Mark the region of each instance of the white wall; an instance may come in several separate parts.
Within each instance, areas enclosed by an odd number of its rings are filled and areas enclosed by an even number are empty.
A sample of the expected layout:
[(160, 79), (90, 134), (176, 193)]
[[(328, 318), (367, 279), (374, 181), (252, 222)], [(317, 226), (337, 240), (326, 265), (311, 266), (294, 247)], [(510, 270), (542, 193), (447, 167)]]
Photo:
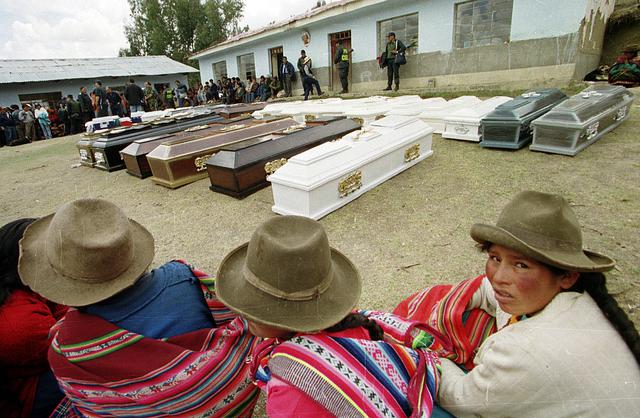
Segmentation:
[[(262, 38), (238, 47), (230, 47), (225, 50), (200, 58), (201, 79), (206, 80), (212, 78), (212, 63), (226, 60), (228, 76), (237, 76), (237, 55), (254, 52), (257, 76), (268, 74), (270, 70), (268, 48), (283, 46), (284, 55), (295, 64), (302, 48), (313, 60), (315, 67), (325, 67), (330, 65), (328, 34), (351, 29), (353, 53), (353, 62), (369, 61), (377, 58), (377, 22), (394, 17), (419, 12), (419, 38), (418, 53), (441, 51), (446, 52), (453, 49), (453, 28), (455, 4), (467, 0), (390, 0), (384, 3), (365, 8), (314, 23), (304, 28), (291, 28), (277, 34)], [(586, 11), (587, 0), (514, 0), (512, 20), (511, 37), (512, 41), (558, 36), (577, 32)], [(307, 30), (311, 36), (310, 46), (304, 47), (301, 38), (302, 30)]]
[[(67, 80), (37, 83), (26, 83), (4, 84), (0, 85), (0, 106), (5, 107), (14, 104), (20, 104), (18, 94), (29, 94), (53, 92), (61, 92), (63, 96), (72, 95), (77, 98), (81, 86), (86, 87), (89, 93), (93, 90), (93, 86), (94, 80), (75, 80)], [(187, 83), (187, 76), (182, 74), (174, 74), (172, 75), (141, 77), (143, 76), (134, 77), (136, 84), (143, 87), (145, 81), (149, 81), (153, 84), (158, 83), (169, 83), (175, 87), (175, 80), (179, 80), (183, 83)], [(109, 86), (124, 86), (130, 77), (105, 77), (100, 80), (105, 88)]]

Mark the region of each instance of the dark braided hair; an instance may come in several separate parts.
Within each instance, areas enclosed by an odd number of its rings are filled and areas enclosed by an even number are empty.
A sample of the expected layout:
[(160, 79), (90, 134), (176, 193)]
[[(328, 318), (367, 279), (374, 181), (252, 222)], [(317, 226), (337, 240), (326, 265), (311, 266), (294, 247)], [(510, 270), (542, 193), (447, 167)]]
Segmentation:
[[(620, 335), (631, 351), (639, 365), (640, 363), (640, 335), (632, 322), (624, 310), (619, 306), (617, 302), (609, 293), (606, 286), (606, 278), (604, 274), (600, 272), (586, 273), (582, 272), (575, 284), (568, 291), (583, 293), (586, 291), (589, 295), (596, 303), (604, 315), (609, 321)], [(570, 271), (560, 268), (538, 261), (551, 271), (552, 274), (558, 277), (565, 275)], [(478, 245), (479, 249), (484, 252), (488, 251), (492, 245), (489, 241)]]
[(338, 332), (359, 327), (362, 327), (368, 330), (371, 339), (375, 341), (383, 339), (384, 333), (383, 329), (374, 321), (359, 313), (351, 313), (337, 324), (324, 330), (328, 332)]
[(23, 287), (21, 280), (18, 273), (19, 247), (19, 242), (23, 235), (25, 230), (35, 219), (29, 218), (25, 218), (16, 220), (5, 225), (0, 228), (0, 307), (16, 289)]

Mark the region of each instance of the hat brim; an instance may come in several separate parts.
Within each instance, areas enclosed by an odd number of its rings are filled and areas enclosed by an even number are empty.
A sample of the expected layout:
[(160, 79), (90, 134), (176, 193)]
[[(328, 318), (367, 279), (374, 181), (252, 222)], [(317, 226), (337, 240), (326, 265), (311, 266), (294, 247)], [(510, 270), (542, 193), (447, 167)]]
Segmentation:
[(251, 321), (295, 332), (311, 332), (326, 329), (338, 323), (351, 312), (358, 302), (361, 292), (361, 283), (358, 271), (348, 258), (338, 251), (331, 247), (331, 253), (334, 272), (333, 281), (328, 289), (313, 300), (305, 301), (289, 301), (277, 298), (262, 291), (247, 282), (242, 273), (247, 254), (248, 242), (231, 252), (221, 263), (216, 278), (216, 294), (222, 302), (234, 311)]
[(584, 272), (602, 272), (611, 270), (615, 265), (615, 261), (604, 255), (586, 250), (578, 253), (555, 250), (547, 250), (534, 247), (521, 240), (506, 230), (497, 226), (484, 224), (474, 224), (471, 228), (470, 234), (473, 239), (480, 244), (487, 242), (500, 245), (519, 252), (524, 255), (546, 264), (559, 268), (571, 271)]
[(47, 299), (60, 304), (77, 307), (89, 305), (105, 300), (131, 286), (137, 281), (150, 265), (154, 257), (154, 240), (152, 235), (141, 225), (130, 219), (134, 253), (132, 263), (118, 278), (106, 282), (94, 283), (78, 280), (59, 274), (50, 264), (46, 255), (46, 233), (55, 213), (34, 222), (26, 229), (20, 244), (19, 274), (24, 284)]

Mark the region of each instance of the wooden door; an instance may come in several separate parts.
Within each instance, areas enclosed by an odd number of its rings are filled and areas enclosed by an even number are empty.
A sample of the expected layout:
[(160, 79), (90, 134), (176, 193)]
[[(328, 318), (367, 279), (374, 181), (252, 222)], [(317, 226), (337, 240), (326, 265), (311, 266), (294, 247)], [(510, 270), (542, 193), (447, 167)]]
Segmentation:
[[(342, 46), (348, 50), (351, 50), (351, 33), (349, 29), (348, 31), (333, 33), (329, 35), (330, 50), (329, 65), (331, 69), (331, 76), (329, 80), (331, 91), (337, 92), (342, 90), (337, 67), (333, 60), (334, 60), (338, 41), (342, 41)], [(352, 72), (351, 69), (351, 54), (349, 57), (350, 68), (349, 75), (349, 85), (351, 85)]]

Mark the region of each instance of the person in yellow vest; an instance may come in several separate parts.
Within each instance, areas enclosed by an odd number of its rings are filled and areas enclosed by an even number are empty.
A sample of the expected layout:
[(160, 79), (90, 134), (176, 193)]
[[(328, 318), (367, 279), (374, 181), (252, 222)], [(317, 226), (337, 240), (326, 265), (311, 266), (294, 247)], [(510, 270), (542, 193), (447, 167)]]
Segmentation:
[(336, 48), (336, 53), (334, 59), (334, 63), (338, 69), (340, 81), (341, 81), (342, 89), (341, 93), (348, 93), (348, 79), (350, 54), (354, 51), (351, 49), (349, 50), (342, 45), (342, 41), (338, 41)]

